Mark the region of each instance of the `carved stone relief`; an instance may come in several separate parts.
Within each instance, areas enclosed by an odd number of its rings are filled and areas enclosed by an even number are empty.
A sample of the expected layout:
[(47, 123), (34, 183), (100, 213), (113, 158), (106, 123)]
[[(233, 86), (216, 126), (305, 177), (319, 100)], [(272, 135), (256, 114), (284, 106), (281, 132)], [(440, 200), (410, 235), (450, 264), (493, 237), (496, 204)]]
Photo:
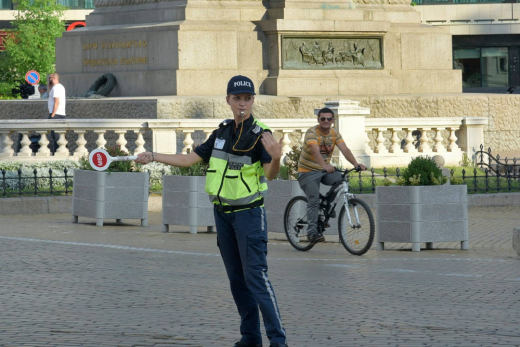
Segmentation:
[(282, 37), (282, 69), (383, 69), (382, 56), (382, 38), (361, 38), (357, 37), (345, 38), (322, 38), (288, 37)]

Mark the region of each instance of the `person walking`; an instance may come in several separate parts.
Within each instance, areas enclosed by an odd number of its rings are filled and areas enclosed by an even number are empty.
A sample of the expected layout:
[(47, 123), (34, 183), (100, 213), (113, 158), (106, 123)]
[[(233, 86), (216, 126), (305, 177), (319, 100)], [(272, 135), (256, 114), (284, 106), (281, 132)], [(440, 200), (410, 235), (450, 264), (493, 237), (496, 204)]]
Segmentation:
[(245, 76), (234, 76), (228, 83), (226, 100), (233, 114), (233, 118), (223, 121), (204, 143), (185, 155), (179, 154), (169, 155), (151, 152), (140, 153), (135, 162), (146, 164), (155, 161), (174, 166), (187, 167), (204, 160), (209, 163), (205, 189), (214, 205), (214, 215), (217, 232), (217, 244), (220, 250), (230, 284), (231, 292), (241, 318), (240, 330), (241, 338), (233, 347), (262, 347), (262, 337), (260, 327), (259, 307), (262, 314), (265, 328), (271, 347), (287, 347), (287, 340), (273, 287), (267, 276), (267, 225), (264, 200), (267, 190), (267, 180), (275, 179), (280, 167), (282, 140), (278, 142), (273, 138), (270, 128), (253, 117), (252, 113), (255, 91), (253, 82)]
[[(64, 86), (59, 82), (59, 76), (56, 72), (49, 75), (49, 84), (50, 90), (49, 94), (48, 103), (49, 119), (66, 119), (66, 114), (65, 110), (66, 106), (66, 94)], [(58, 140), (54, 131), (52, 129), (51, 134), (52, 145), (51, 148), (52, 155), (55, 153), (59, 146), (57, 142)]]
[(341, 172), (335, 172), (335, 168), (330, 164), (335, 145), (337, 146), (346, 159), (354, 166), (366, 171), (366, 166), (358, 163), (350, 150), (346, 145), (340, 133), (336, 131), (332, 127), (334, 120), (334, 112), (328, 108), (323, 108), (318, 113), (318, 125), (312, 127), (307, 130), (305, 134), (302, 149), (298, 163), (298, 183), (308, 199), (307, 210), (307, 220), (308, 224), (307, 229), (310, 242), (315, 243), (325, 241), (324, 237), (318, 230), (319, 202), (319, 197), (320, 183), (330, 186), (341, 179)]
[(40, 94), (40, 98), (43, 99), (47, 99), (48, 97), (47, 89), (48, 89), (47, 85), (43, 84), (41, 84), (38, 86), (38, 90)]

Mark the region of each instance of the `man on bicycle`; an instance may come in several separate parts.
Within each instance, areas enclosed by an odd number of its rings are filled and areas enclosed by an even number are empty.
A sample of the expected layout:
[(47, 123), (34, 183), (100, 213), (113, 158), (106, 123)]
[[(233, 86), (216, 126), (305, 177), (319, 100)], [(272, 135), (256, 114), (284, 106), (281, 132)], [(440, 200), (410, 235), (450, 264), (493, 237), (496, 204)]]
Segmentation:
[(343, 140), (341, 134), (333, 129), (332, 125), (334, 121), (334, 114), (332, 110), (328, 108), (323, 108), (318, 113), (318, 125), (312, 127), (308, 129), (305, 135), (302, 149), (298, 164), (298, 181), (301, 188), (305, 193), (308, 200), (307, 211), (307, 216), (309, 241), (313, 243), (325, 241), (324, 237), (318, 230), (319, 197), (320, 183), (330, 186), (341, 178), (341, 172), (335, 172), (334, 168), (330, 163), (334, 148), (337, 145), (340, 151), (349, 162), (356, 167), (366, 170), (366, 166), (357, 162), (354, 156)]

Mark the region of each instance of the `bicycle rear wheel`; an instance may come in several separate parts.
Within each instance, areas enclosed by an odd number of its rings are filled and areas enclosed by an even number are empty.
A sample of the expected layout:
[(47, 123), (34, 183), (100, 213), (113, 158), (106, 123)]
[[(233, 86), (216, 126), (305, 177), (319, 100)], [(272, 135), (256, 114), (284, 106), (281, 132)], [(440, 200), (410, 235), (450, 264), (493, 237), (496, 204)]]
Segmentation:
[[(345, 206), (343, 206), (340, 212), (338, 223), (338, 228), (340, 240), (347, 251), (354, 255), (362, 255), (369, 250), (373, 242), (375, 231), (374, 219), (371, 210), (365, 202), (356, 198), (351, 198), (348, 206), (352, 223), (352, 225), (350, 225), (346, 211)], [(359, 217), (359, 221), (356, 216), (356, 211)]]
[(300, 251), (309, 251), (314, 245), (314, 243), (309, 242), (309, 238), (307, 234), (307, 229), (308, 225), (307, 220), (307, 198), (302, 196), (298, 196), (291, 199), (287, 205), (284, 214), (284, 225), (285, 233), (290, 244), (296, 249)]

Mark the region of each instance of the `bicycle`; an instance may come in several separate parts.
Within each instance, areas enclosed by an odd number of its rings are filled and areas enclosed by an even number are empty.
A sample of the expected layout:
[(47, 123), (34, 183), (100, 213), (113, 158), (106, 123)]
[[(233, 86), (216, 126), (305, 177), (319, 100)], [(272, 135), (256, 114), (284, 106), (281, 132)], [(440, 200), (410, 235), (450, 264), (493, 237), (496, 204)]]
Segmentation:
[[(354, 255), (362, 255), (369, 250), (373, 242), (375, 231), (374, 219), (371, 210), (365, 202), (357, 198), (353, 194), (348, 191), (349, 187), (347, 174), (351, 172), (359, 172), (362, 170), (358, 167), (350, 170), (335, 170), (342, 172), (342, 178), (333, 184), (325, 196), (320, 193), (318, 225), (318, 232), (323, 233), (330, 226), (329, 219), (336, 217), (335, 208), (339, 202), (342, 206), (339, 214), (338, 225), (339, 239), (347, 251)], [(284, 214), (284, 225), (285, 233), (289, 242), (296, 250), (303, 251), (309, 251), (316, 243), (309, 242), (309, 236), (307, 232), (307, 198), (304, 196), (298, 196), (291, 199), (287, 205)], [(355, 215), (355, 222), (352, 221), (352, 215)]]

